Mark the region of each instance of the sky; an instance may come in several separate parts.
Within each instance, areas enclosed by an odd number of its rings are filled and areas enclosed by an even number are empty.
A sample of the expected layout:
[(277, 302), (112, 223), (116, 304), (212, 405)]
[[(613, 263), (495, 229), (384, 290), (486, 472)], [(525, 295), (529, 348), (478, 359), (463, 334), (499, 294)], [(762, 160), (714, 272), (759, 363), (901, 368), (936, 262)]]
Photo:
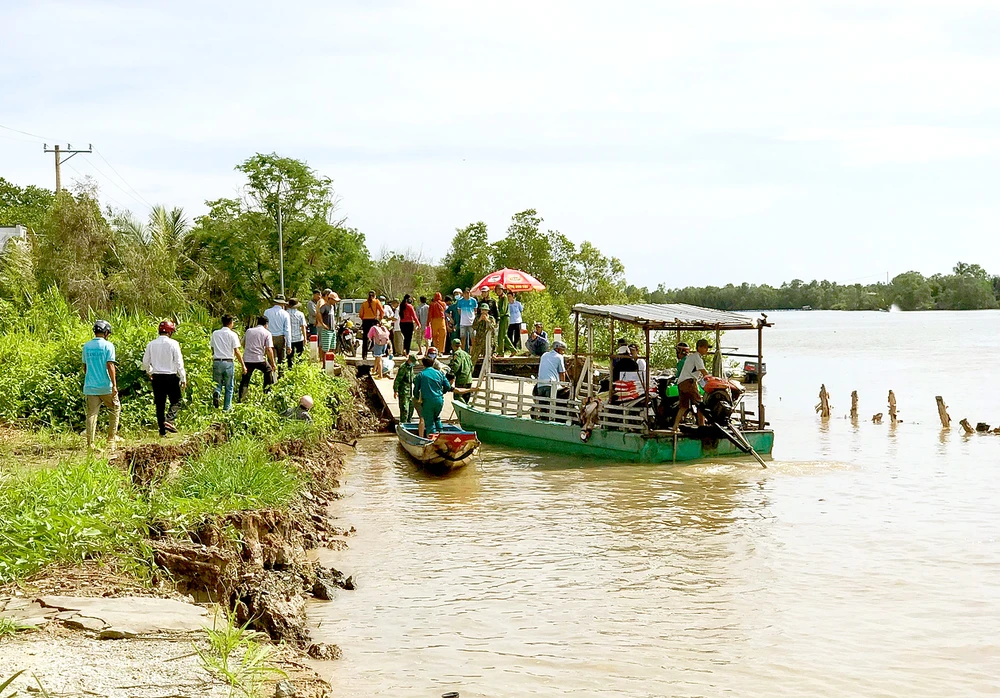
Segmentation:
[(440, 259), (456, 229), (482, 219), (499, 239), (515, 212), (535, 207), (549, 228), (622, 259), (630, 283), (651, 288), (748, 282), (777, 284), (795, 278), (870, 283), (905, 271), (946, 272), (960, 259), (1000, 273), (1000, 4), (992, 0), (820, 2), (807, 0), (596, 2), (585, 0), (424, 1), (154, 2), (0, 0), (0, 175), (21, 185), (54, 186), (53, 155), (43, 153), (43, 144), (95, 145), (96, 153), (76, 156), (63, 167), (64, 183), (92, 175), (106, 203), (145, 214), (152, 203), (183, 207), (191, 218), (206, 212), (205, 201), (237, 194), (241, 181), (233, 166), (259, 151), (299, 158), (333, 180), (343, 217), (366, 235), (371, 252), (409, 249)]

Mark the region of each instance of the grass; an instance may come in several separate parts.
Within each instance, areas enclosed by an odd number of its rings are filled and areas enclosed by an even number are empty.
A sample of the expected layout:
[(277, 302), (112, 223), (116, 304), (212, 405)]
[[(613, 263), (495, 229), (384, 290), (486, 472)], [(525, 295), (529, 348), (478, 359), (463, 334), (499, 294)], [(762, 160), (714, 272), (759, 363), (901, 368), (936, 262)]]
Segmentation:
[(24, 623), (12, 618), (0, 617), (0, 638), (13, 635), (19, 632), (26, 631), (33, 631), (37, 629), (34, 625)]
[(290, 463), (272, 460), (263, 444), (253, 439), (238, 439), (207, 450), (183, 465), (177, 474), (147, 496), (135, 489), (125, 472), (101, 457), (63, 461), (53, 468), (22, 467), (0, 474), (0, 584), (22, 579), (53, 563), (79, 563), (89, 559), (112, 559), (141, 578), (150, 570), (151, 558), (147, 541), (151, 522), (167, 522), (167, 530), (180, 534), (204, 516), (236, 511), (287, 507), (300, 492), (306, 481)]
[(285, 462), (272, 460), (262, 443), (248, 438), (235, 440), (207, 450), (187, 463), (177, 478), (166, 483), (154, 496), (154, 510), (159, 517), (170, 519), (178, 516), (184, 518), (206, 514), (219, 514), (227, 512), (287, 506), (300, 492), (304, 483), (302, 476)]
[(25, 469), (0, 476), (0, 584), (26, 577), (47, 564), (55, 562), (80, 562), (96, 556), (113, 555), (135, 563), (145, 557), (143, 542), (147, 529), (148, 505), (133, 489), (126, 475), (103, 459), (65, 463), (53, 469)]
[(252, 698), (261, 696), (264, 683), (267, 679), (275, 676), (286, 677), (285, 673), (271, 663), (272, 648), (259, 642), (265, 635), (249, 629), (249, 621), (243, 625), (238, 625), (233, 612), (221, 612), (217, 609), (212, 629), (207, 630), (209, 646), (207, 650), (194, 647), (202, 666), (208, 672), (226, 682), (230, 687), (230, 696), (242, 695)]

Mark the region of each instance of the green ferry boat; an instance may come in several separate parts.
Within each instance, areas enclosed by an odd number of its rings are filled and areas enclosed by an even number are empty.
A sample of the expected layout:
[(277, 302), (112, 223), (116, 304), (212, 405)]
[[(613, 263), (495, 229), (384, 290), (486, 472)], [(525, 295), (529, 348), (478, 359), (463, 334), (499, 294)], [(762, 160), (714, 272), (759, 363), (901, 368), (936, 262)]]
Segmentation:
[[(762, 388), (758, 381), (756, 411), (748, 411), (741, 388), (721, 377), (714, 385), (732, 386), (722, 399), (724, 419), (718, 418), (702, 427), (683, 425), (679, 431), (670, 430), (676, 410), (676, 389), (671, 386), (671, 378), (654, 376), (650, 366), (650, 347), (654, 332), (679, 332), (692, 330), (715, 335), (714, 374), (721, 375), (726, 357), (752, 358), (763, 366), (763, 329), (770, 326), (766, 314), (754, 319), (743, 315), (682, 304), (643, 304), (639, 305), (575, 306), (575, 357), (568, 365), (569, 381), (549, 384), (553, 397), (537, 395), (536, 380), (492, 373), (489, 359), (484, 361), (478, 381), (466, 404), (456, 399), (453, 405), (462, 428), (476, 432), (483, 443), (627, 462), (648, 463), (678, 462), (727, 457), (755, 457), (764, 466), (761, 456), (771, 454), (775, 436), (765, 420)], [(616, 329), (621, 337), (623, 324), (634, 328), (624, 333), (634, 339), (636, 326), (645, 338), (644, 375), (637, 376), (641, 394), (636, 396), (633, 383), (628, 395), (616, 394), (615, 380), (603, 380), (596, 358), (613, 368), (617, 359)], [(752, 330), (758, 334), (757, 354), (724, 353), (718, 342), (723, 332)], [(611, 338), (610, 352), (594, 352), (594, 335)], [(602, 383), (609, 389), (601, 393)]]

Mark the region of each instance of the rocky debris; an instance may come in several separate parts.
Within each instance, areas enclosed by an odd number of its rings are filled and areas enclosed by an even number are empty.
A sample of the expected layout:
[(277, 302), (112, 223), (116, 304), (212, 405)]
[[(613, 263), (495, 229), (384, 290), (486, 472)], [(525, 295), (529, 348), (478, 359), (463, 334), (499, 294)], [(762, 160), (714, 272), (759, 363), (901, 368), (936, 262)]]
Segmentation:
[(295, 698), (297, 694), (293, 685), (288, 680), (281, 680), (276, 683), (274, 695), (275, 698)]
[(324, 643), (314, 643), (309, 646), (307, 650), (308, 656), (314, 659), (321, 660), (338, 660), (342, 658), (342, 650), (336, 645)]
[(185, 633), (196, 632), (211, 626), (211, 620), (205, 608), (175, 600), (146, 597), (121, 597), (117, 598), (45, 596), (36, 601), (43, 609), (47, 609), (53, 617), (58, 616), (68, 627), (99, 632), (102, 638), (113, 639), (170, 633)]

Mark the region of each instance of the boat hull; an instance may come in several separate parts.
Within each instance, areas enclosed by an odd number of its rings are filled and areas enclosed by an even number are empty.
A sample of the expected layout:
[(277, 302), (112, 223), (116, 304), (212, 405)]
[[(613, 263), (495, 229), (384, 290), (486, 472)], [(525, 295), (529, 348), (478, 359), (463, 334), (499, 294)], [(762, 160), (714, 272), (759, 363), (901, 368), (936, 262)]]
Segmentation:
[[(463, 429), (475, 431), (482, 442), (530, 450), (551, 452), (609, 460), (646, 463), (676, 462), (738, 456), (749, 457), (721, 434), (718, 439), (702, 439), (677, 436), (675, 455), (674, 437), (670, 435), (648, 436), (636, 433), (598, 428), (594, 429), (586, 443), (580, 439), (581, 426), (493, 414), (456, 402), (454, 406)], [(773, 446), (773, 430), (752, 430), (742, 432), (757, 453), (763, 455), (770, 454)]]
[(413, 459), (426, 468), (438, 472), (447, 472), (460, 469), (466, 466), (479, 447), (480, 443), (475, 434), (452, 426), (446, 426), (445, 431), (430, 439), (422, 438), (416, 435), (416, 424), (397, 424), (396, 433), (400, 445)]

